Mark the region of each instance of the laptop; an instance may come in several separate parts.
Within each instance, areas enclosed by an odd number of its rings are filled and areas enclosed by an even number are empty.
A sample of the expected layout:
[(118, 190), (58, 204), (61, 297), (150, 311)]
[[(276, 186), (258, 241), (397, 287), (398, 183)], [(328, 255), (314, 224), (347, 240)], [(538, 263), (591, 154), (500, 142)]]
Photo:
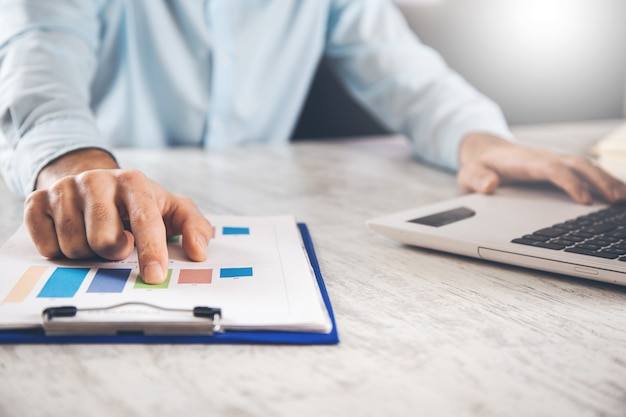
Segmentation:
[(626, 286), (626, 204), (608, 206), (604, 204), (582, 205), (574, 203), (567, 195), (553, 188), (541, 187), (502, 187), (494, 195), (469, 194), (428, 205), (377, 217), (366, 222), (370, 229), (384, 236), (405, 244), (476, 258)]

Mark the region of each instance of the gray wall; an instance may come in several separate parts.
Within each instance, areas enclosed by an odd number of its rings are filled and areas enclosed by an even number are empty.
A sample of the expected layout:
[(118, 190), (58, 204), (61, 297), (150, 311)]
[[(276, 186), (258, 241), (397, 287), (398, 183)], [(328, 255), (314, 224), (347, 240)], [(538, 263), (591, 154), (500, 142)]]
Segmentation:
[(399, 4), (411, 26), (423, 42), (432, 46), (442, 54), (448, 63), (479, 89), (496, 101), (502, 106), (509, 123), (516, 124), (586, 120), (623, 117), (626, 75), (626, 0), (429, 0), (400, 0)]
[[(396, 0), (411, 26), (422, 41), (438, 50), (449, 64), (480, 90), (500, 104), (510, 124), (548, 123), (618, 118), (623, 117), (626, 91), (626, 0)], [(342, 87), (322, 62), (297, 126), (293, 134), (293, 139), (326, 138), (385, 133), (384, 129), (346, 95)]]

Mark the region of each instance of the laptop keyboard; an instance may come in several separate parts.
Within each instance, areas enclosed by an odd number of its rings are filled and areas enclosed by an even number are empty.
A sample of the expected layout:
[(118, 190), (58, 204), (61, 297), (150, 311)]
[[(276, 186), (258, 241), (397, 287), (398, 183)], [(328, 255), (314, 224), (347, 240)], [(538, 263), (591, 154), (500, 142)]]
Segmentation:
[(545, 228), (512, 240), (515, 243), (554, 250), (560, 250), (599, 258), (612, 259), (626, 262), (626, 202), (616, 205)]

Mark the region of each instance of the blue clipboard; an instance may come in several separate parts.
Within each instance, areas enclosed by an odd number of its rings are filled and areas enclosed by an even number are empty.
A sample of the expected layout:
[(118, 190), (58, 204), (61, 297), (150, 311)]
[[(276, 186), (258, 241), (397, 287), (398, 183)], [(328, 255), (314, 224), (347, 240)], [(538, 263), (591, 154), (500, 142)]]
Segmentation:
[(323, 344), (330, 345), (339, 343), (339, 339), (335, 319), (330, 301), (319, 266), (311, 237), (305, 223), (298, 223), (298, 227), (313, 270), (315, 275), (324, 304), (328, 312), (332, 325), (332, 330), (328, 333), (281, 331), (228, 331), (220, 332), (209, 335), (120, 335), (113, 336), (105, 335), (44, 335), (43, 329), (5, 330), (0, 330), (0, 344), (29, 344), (106, 343), (152, 343), (175, 344), (281, 344), (302, 345)]

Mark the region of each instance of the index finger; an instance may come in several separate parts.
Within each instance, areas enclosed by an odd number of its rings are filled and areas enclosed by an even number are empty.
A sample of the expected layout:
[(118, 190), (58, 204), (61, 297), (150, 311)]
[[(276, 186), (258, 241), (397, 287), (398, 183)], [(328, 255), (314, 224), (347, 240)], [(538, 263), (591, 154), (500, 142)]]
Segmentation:
[(158, 200), (151, 182), (141, 173), (134, 171), (120, 173), (121, 193), (120, 197), (128, 213), (131, 230), (135, 238), (140, 272), (143, 281), (150, 284), (160, 284), (166, 280), (168, 256), (165, 227), (159, 206)]

